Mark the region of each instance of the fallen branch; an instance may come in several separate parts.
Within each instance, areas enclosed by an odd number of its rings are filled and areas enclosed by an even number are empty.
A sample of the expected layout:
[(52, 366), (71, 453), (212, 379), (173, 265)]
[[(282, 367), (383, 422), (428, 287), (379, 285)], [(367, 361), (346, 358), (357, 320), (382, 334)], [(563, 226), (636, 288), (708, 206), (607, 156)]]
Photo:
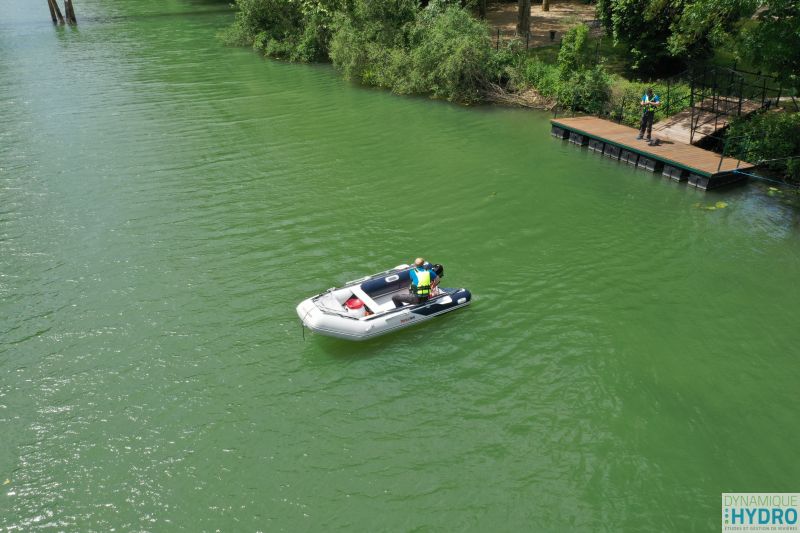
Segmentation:
[(490, 82), (485, 85), (484, 91), (486, 100), (494, 103), (535, 109), (552, 110), (555, 106), (557, 102), (553, 99), (544, 97), (538, 93), (535, 89), (529, 89), (519, 92), (512, 92), (500, 85)]

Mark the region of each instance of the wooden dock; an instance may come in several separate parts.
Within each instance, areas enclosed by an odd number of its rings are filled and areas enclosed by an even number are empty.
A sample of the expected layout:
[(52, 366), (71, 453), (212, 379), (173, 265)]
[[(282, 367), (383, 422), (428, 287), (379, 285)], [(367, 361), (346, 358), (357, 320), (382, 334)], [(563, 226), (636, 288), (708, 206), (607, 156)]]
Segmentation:
[(714, 101), (707, 99), (700, 103), (693, 109), (687, 109), (654, 124), (652, 130), (654, 135), (673, 141), (688, 144), (696, 144), (707, 137), (728, 126), (732, 117), (749, 114), (761, 108), (761, 103), (750, 100), (719, 97)]
[(642, 140), (637, 140), (638, 130), (603, 119), (588, 116), (551, 120), (552, 135), (561, 139), (566, 139), (579, 146), (587, 146), (589, 150), (654, 173), (658, 173), (677, 181), (686, 181), (689, 185), (705, 190), (711, 189), (743, 180), (745, 176), (734, 171), (750, 169), (753, 165), (733, 158), (723, 157), (716, 153), (687, 144), (665, 138), (660, 138), (661, 145), (651, 146)]

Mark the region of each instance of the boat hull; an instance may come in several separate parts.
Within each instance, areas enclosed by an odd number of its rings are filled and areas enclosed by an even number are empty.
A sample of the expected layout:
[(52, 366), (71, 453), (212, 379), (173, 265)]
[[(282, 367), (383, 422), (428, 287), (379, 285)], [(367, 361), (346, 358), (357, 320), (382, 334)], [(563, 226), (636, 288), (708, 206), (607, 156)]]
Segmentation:
[(316, 303), (322, 294), (306, 299), (297, 306), (296, 311), (304, 326), (319, 334), (343, 339), (359, 341), (372, 338), (428, 321), (436, 317), (469, 305), (472, 299), (470, 291), (461, 287), (460, 289), (441, 289), (440, 294), (423, 303), (388, 310), (365, 317), (356, 318), (326, 311)]

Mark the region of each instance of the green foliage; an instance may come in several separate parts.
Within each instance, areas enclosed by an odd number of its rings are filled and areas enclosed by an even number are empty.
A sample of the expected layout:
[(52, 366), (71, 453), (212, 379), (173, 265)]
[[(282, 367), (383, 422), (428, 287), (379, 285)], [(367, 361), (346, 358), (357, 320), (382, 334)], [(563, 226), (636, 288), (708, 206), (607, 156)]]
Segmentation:
[(771, 0), (762, 3), (761, 8), (757, 13), (757, 23), (746, 25), (739, 40), (739, 53), (753, 64), (760, 65), (767, 71), (775, 73), (785, 83), (800, 90), (800, 4), (795, 0)]
[(597, 0), (597, 14), (608, 34), (612, 35), (616, 44), (622, 44), (628, 49), (631, 69), (645, 77), (657, 76), (675, 72), (689, 62), (706, 59), (712, 55), (713, 48), (732, 41), (732, 32), (754, 12), (757, 0)]
[(548, 63), (535, 56), (531, 57), (520, 55), (520, 60), (515, 63), (510, 61), (507, 70), (510, 74), (511, 86), (519, 88), (532, 87), (542, 96), (556, 101), (561, 106), (590, 113), (602, 113), (611, 96), (611, 77), (602, 64), (596, 64), (593, 68), (588, 68), (587, 52), (586, 48), (588, 28), (585, 24), (579, 24), (570, 29), (564, 36), (558, 55), (557, 64)]
[(753, 163), (766, 160), (778, 160), (766, 163), (767, 167), (780, 172), (794, 181), (800, 181), (800, 159), (794, 159), (788, 162), (785, 158), (800, 156), (800, 113), (774, 112), (763, 112), (747, 117), (743, 117), (732, 122), (727, 134), (727, 143), (726, 154)]
[(370, 48), (372, 44), (366, 35), (355, 27), (352, 18), (348, 17), (343, 14), (338, 14), (334, 20), (334, 30), (329, 47), (329, 55), (347, 80), (363, 78), (367, 76), (371, 62)]
[(381, 44), (387, 47), (401, 46), (405, 43), (410, 26), (415, 23), (418, 11), (418, 4), (413, 0), (346, 0), (337, 18), (337, 29), (343, 20), (348, 21), (348, 30), (360, 33), (367, 41)]
[(549, 64), (535, 58), (533, 58), (525, 62), (517, 77), (514, 78), (515, 85), (533, 87), (542, 95), (549, 98), (556, 98), (562, 85), (561, 75), (561, 69), (556, 65)]
[(327, 56), (327, 47), (330, 36), (329, 26), (339, 5), (339, 0), (306, 0), (302, 1), (280, 0), (236, 0), (237, 11), (233, 25), (223, 34), (223, 38), (228, 44), (240, 46), (251, 46), (262, 51), (268, 56), (296, 61), (313, 61), (323, 59)]
[(475, 101), (480, 99), (480, 90), (492, 73), (493, 62), (490, 39), (486, 26), (457, 5), (433, 1), (425, 9), (413, 12), (413, 18), (409, 19), (405, 10), (396, 11), (391, 18), (395, 24), (402, 23), (399, 30), (389, 32), (384, 26), (384, 22), (371, 18), (378, 13), (365, 6), (373, 4), (370, 0), (364, 0), (364, 9), (354, 9), (350, 17), (344, 14), (336, 18), (330, 48), (330, 57), (334, 65), (349, 79), (355, 79), (365, 84), (388, 88), (402, 94), (423, 93), (458, 101)]
[(584, 55), (581, 51), (583, 44), (582, 31), (578, 30), (576, 39), (571, 42), (569, 52), (559, 56), (559, 64), (555, 65), (547, 63), (535, 57), (529, 58), (511, 70), (511, 81), (513, 86), (521, 88), (533, 87), (544, 97), (555, 99), (561, 106), (593, 114), (600, 113), (607, 109), (612, 93), (612, 78), (601, 63), (591, 68), (582, 67)]
[[(597, 0), (597, 14), (608, 34), (613, 36), (615, 43), (624, 45), (629, 51), (631, 68), (645, 75), (657, 74), (666, 68), (671, 69), (674, 62), (667, 47), (667, 40), (671, 34), (673, 24), (682, 16), (684, 5), (688, 0)], [(691, 51), (704, 51), (702, 43), (691, 43)]]
[[(731, 33), (740, 22), (752, 16), (757, 7), (758, 0), (694, 0), (686, 2), (683, 10), (679, 17), (672, 25), (672, 34), (668, 39), (669, 52), (675, 56), (698, 56), (698, 47), (720, 46), (727, 43), (731, 37)], [(706, 57), (708, 49), (699, 54)]]
[[(488, 82), (493, 81), (514, 89), (533, 87), (543, 96), (558, 101), (561, 105), (592, 113), (607, 111), (621, 94), (618, 86), (624, 82), (614, 81), (588, 48), (588, 27), (581, 23), (565, 34), (555, 65), (529, 57), (521, 41), (512, 41), (496, 52), (492, 50), (488, 28), (456, 0), (434, 0), (421, 9), (417, 0), (235, 0), (239, 11), (226, 36), (229, 43), (253, 46), (269, 56), (297, 61), (312, 61), (330, 59), (345, 78), (405, 94), (428, 94), (452, 100), (468, 102), (481, 100)], [(633, 103), (623, 114), (626, 123), (638, 120), (639, 109), (634, 105), (644, 88), (637, 87), (621, 101)], [(646, 5), (644, 0), (600, 0), (602, 5)]]
[(661, 75), (688, 62), (707, 59), (717, 47), (735, 50), (741, 58), (779, 76), (784, 83), (800, 89), (800, 3), (796, 0), (597, 0), (597, 14), (607, 32), (614, 37), (615, 43), (624, 44), (629, 50), (632, 69), (646, 76)]
[(229, 44), (253, 46), (269, 56), (297, 61), (312, 61), (330, 59), (346, 78), (381, 87), (389, 88), (398, 93), (425, 93), (453, 100), (470, 101), (480, 99), (480, 89), (498, 66), (493, 57), (488, 29), (484, 23), (475, 19), (458, 1), (434, 0), (424, 9), (420, 9), (418, 0), (236, 0), (237, 12), (234, 23), (224, 37)]
[(580, 69), (572, 72), (564, 82), (563, 71), (559, 73), (562, 83), (558, 87), (558, 100), (560, 105), (593, 114), (598, 114), (604, 111), (611, 95), (611, 81), (609, 76), (602, 65), (598, 65), (591, 69)]
[(490, 39), (485, 24), (479, 22), (468, 12), (452, 5), (442, 10), (437, 3), (432, 3), (429, 7), (421, 12), (412, 34), (410, 55), (412, 77), (421, 83), (414, 92), (431, 92), (436, 96), (467, 101), (479, 99), (479, 92), (488, 77), (487, 67), (490, 63), (491, 51)]
[(277, 0), (236, 0), (237, 11), (233, 25), (229, 28), (224, 38), (231, 45), (252, 46), (257, 40), (262, 44), (272, 38), (280, 38), (299, 33), (302, 15), (298, 4)]
[(601, 113), (611, 97), (611, 78), (603, 64), (597, 64), (591, 68), (587, 68), (588, 60), (586, 46), (589, 27), (581, 23), (568, 31), (564, 36), (556, 64), (547, 62), (534, 55), (529, 57), (523, 47), (514, 42), (495, 53), (495, 59), (502, 75), (506, 74), (510, 87), (517, 89), (533, 88), (542, 96), (556, 102), (563, 107), (590, 113)]
[(558, 64), (562, 73), (562, 79), (568, 79), (573, 73), (583, 66), (583, 59), (586, 49), (586, 41), (589, 29), (586, 24), (581, 23), (569, 29), (563, 37), (558, 56)]
[(519, 39), (515, 38), (502, 44), (500, 48), (491, 55), (491, 64), (489, 70), (492, 79), (500, 83), (511, 81), (514, 85), (521, 86), (526, 84), (524, 82), (520, 83), (520, 75), (527, 59), (524, 43)]

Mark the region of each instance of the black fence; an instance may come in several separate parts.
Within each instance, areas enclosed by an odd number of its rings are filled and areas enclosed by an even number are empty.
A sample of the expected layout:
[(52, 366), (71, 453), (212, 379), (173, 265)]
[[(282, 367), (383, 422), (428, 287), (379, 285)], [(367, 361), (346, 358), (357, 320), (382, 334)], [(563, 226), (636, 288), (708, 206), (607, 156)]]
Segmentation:
[(499, 28), (494, 28), (491, 33), (492, 43), (497, 51), (502, 46), (512, 43), (517, 43), (521, 48), (523, 45), (525, 50), (535, 47), (546, 46), (560, 44), (561, 37), (560, 33), (554, 30), (546, 32), (529, 31), (524, 34), (520, 34), (514, 30), (506, 30)]

